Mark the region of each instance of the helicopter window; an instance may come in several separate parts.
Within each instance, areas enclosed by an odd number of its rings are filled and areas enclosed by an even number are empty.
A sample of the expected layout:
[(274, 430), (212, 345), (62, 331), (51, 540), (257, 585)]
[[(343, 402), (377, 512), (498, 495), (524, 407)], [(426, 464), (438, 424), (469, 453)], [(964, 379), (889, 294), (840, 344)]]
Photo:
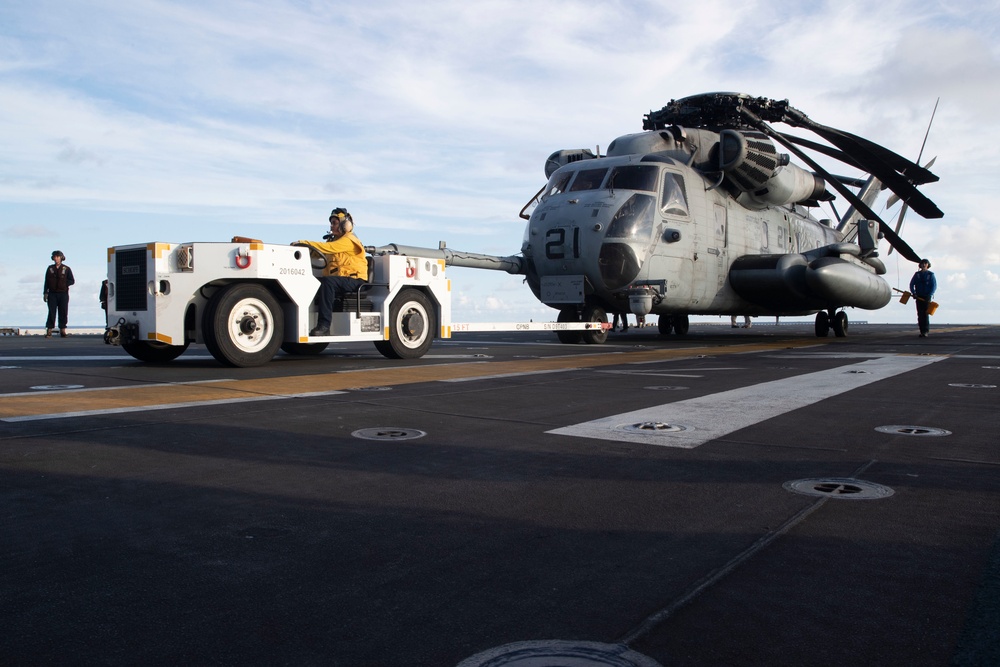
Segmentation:
[(567, 184), (573, 173), (572, 171), (567, 171), (565, 172), (555, 173), (550, 179), (545, 191), (541, 198), (543, 200), (551, 196), (564, 192)]
[(585, 169), (577, 172), (577, 176), (568, 191), (578, 191), (598, 189), (603, 181), (608, 169)]
[(665, 172), (661, 202), (661, 213), (668, 215), (673, 215), (688, 216), (688, 209), (686, 193), (682, 176), (678, 174), (670, 172)]
[(653, 220), (654, 196), (636, 194), (630, 197), (617, 211), (609, 224), (606, 238), (646, 241), (652, 236)]
[(658, 168), (652, 165), (629, 165), (613, 168), (607, 187), (612, 189), (637, 190), (655, 192), (656, 188)]

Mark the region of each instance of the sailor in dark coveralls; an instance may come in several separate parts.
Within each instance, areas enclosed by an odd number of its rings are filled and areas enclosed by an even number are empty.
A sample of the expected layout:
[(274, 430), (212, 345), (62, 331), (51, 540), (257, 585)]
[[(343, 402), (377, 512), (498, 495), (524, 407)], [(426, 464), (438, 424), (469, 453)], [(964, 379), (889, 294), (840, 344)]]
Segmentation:
[(46, 337), (51, 337), (58, 314), (58, 325), (61, 338), (68, 336), (66, 331), (68, 315), (69, 289), (75, 282), (71, 268), (64, 264), (65, 256), (61, 251), (55, 250), (51, 257), (54, 263), (47, 268), (45, 275), (43, 287), (43, 299), (48, 305), (48, 315), (46, 323)]

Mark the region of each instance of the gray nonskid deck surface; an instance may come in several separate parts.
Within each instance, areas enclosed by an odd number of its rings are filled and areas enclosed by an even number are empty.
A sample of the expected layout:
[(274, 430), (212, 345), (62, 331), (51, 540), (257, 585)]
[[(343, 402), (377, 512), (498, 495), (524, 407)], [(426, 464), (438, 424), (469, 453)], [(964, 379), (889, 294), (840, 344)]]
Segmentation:
[(93, 336), (0, 339), (0, 664), (212, 664), (451, 665), (503, 645), (536, 641), (620, 644), (663, 665), (744, 664), (995, 664), (999, 655), (1000, 461), (995, 438), (1000, 426), (1000, 327), (937, 325), (928, 339), (917, 339), (915, 327), (856, 324), (846, 339), (815, 339), (809, 325), (744, 329), (693, 325), (689, 336), (660, 338), (651, 328), (612, 334), (605, 346), (561, 346), (545, 335), (488, 333), (438, 341), (423, 360), (387, 361), (369, 344), (338, 346), (315, 358), (280, 357), (258, 369), (223, 368), (198, 345), (170, 365), (142, 365)]

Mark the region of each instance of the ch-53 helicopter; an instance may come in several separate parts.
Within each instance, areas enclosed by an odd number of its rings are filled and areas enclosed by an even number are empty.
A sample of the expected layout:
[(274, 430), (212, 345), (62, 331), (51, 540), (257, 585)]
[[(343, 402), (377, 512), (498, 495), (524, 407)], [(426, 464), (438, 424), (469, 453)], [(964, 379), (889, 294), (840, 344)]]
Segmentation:
[[(864, 138), (817, 123), (784, 101), (733, 93), (705, 93), (676, 100), (644, 117), (643, 132), (617, 137), (602, 156), (587, 149), (556, 151), (544, 163), (548, 182), (520, 212), (527, 221), (520, 255), (502, 257), (438, 249), (450, 265), (500, 270), (523, 275), (536, 298), (559, 311), (558, 322), (607, 322), (609, 313), (657, 314), (660, 334), (687, 334), (690, 315), (734, 315), (802, 316), (815, 313), (816, 336), (847, 336), (849, 322), (845, 307), (875, 310), (888, 304), (892, 294), (878, 250), (880, 238), (907, 259), (919, 263), (919, 256), (898, 236), (902, 211), (894, 229), (870, 208), (885, 188), (921, 217), (938, 218), (944, 214), (916, 186), (939, 180), (928, 169)], [(870, 175), (864, 179), (832, 175), (805, 151), (828, 156)], [(809, 210), (836, 198), (830, 187), (851, 205), (837, 221), (815, 218)], [(603, 343), (607, 329), (558, 331), (561, 342)], [(830, 145), (776, 131), (771, 122), (809, 130)], [(785, 148), (813, 170), (798, 167), (778, 146)], [(393, 245), (384, 249), (404, 253), (418, 250)]]

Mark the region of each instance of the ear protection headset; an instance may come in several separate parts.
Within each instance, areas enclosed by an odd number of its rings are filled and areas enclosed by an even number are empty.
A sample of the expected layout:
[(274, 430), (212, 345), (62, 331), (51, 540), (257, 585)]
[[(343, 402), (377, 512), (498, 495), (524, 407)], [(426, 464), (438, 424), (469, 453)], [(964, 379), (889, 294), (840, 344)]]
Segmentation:
[(353, 219), (346, 209), (340, 208), (336, 208), (331, 213), (330, 218), (330, 222), (339, 221), (341, 228), (343, 234), (350, 233), (354, 227)]
[(51, 259), (54, 260), (58, 256), (60, 259), (65, 260), (65, 256), (61, 251), (57, 250), (52, 252)]

